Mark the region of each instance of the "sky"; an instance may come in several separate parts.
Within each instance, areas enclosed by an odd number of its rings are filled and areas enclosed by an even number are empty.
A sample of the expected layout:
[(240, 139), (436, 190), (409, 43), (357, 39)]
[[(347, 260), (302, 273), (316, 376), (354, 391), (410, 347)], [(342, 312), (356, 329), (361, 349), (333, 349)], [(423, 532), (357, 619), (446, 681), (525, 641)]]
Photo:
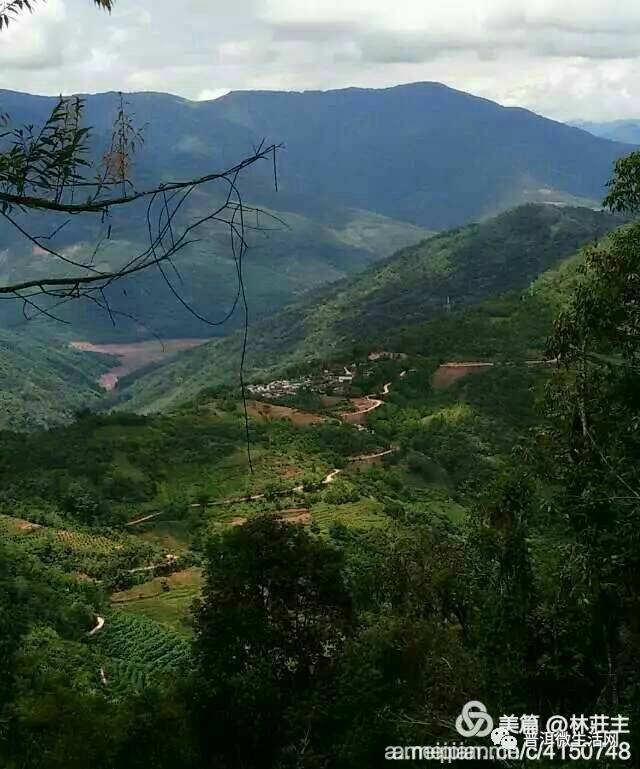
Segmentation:
[(350, 86), (381, 87), (416, 81), (436, 81), (509, 105), (523, 106), (558, 120), (640, 118), (640, 2), (636, 0), (460, 0), (197, 0), (117, 0), (111, 16), (95, 8), (90, 0), (40, 0), (33, 15), (24, 15), (0, 33), (0, 88), (48, 94), (107, 91), (164, 91), (199, 100), (215, 98), (233, 89), (323, 90)]

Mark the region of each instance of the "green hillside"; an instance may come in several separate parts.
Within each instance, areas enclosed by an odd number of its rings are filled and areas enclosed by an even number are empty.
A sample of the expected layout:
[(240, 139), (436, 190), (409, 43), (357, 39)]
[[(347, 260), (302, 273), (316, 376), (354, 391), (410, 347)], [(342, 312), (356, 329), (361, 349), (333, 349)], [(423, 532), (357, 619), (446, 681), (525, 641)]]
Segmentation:
[[(318, 388), (299, 395), (298, 410), (253, 403), (248, 424), (253, 473), (248, 462), (244, 410), (236, 387), (213, 388), (168, 414), (83, 414), (72, 424), (34, 433), (2, 433), (0, 471), (5, 479), (0, 507), (0, 682), (20, 739), (0, 741), (0, 755), (29, 755), (34, 743), (61, 760), (33, 768), (85, 769), (88, 751), (77, 735), (92, 734), (92, 767), (111, 751), (110, 769), (147, 767), (152, 744), (144, 743), (139, 761), (128, 758), (144, 733), (158, 746), (158, 769), (212, 767), (208, 759), (184, 765), (182, 756), (199, 748), (193, 726), (228, 740), (229, 722), (218, 724), (232, 706), (252, 723), (273, 710), (296, 737), (309, 731), (306, 707), (311, 701), (324, 734), (336, 734), (337, 756), (349, 755), (349, 764), (330, 758), (326, 766), (377, 767), (381, 741), (368, 733), (378, 718), (384, 743), (445, 741), (470, 688), (469, 672), (493, 663), (489, 676), (472, 679), (474, 696), (510, 696), (497, 712), (518, 711), (526, 685), (559, 698), (553, 712), (585, 711), (601, 692), (610, 659), (603, 648), (595, 671), (584, 659), (598, 649), (601, 627), (591, 601), (594, 556), (583, 546), (585, 512), (602, 513), (601, 526), (625, 535), (619, 592), (637, 573), (637, 506), (619, 502), (621, 478), (595, 452), (592, 466), (583, 465), (575, 396), (564, 397), (576, 374), (565, 366), (528, 365), (523, 358), (538, 357), (559, 305), (569, 302), (573, 284), (592, 289), (581, 251), (558, 261), (521, 289), (499, 264), (500, 240), (488, 238), (492, 226), (508, 237), (525, 265), (536, 263), (515, 211), (514, 227), (505, 230), (504, 218), (476, 229), (494, 283), (469, 284), (467, 303), (445, 312), (425, 309), (425, 320), (402, 328), (371, 328), (375, 334), (406, 351), (407, 358), (370, 360), (363, 349), (355, 359), (357, 374), (336, 401)], [(629, 380), (621, 383), (619, 359), (597, 378), (626, 399), (614, 404), (616, 449), (638, 390), (633, 356)], [(539, 253), (544, 253), (548, 239), (590, 221), (579, 211), (536, 224)], [(493, 364), (443, 382), (438, 358), (490, 357)], [(446, 252), (441, 244), (434, 249), (434, 274), (454, 269), (466, 231), (455, 231)], [(629, 234), (637, 244), (638, 226), (602, 238), (586, 263), (602, 263)], [(365, 393), (380, 393), (376, 408), (352, 425), (341, 410)], [(448, 696), (444, 730), (433, 732), (424, 703), (439, 702), (440, 691)], [(292, 651), (305, 656), (312, 641), (318, 667), (290, 665)], [(611, 418), (608, 401), (589, 411), (595, 430)], [(416, 267), (405, 250), (379, 271), (388, 277), (397, 258), (401, 271)], [(193, 703), (216, 697), (204, 722), (194, 717)], [(493, 285), (512, 290), (477, 301)], [(565, 706), (564, 690), (583, 700), (577, 707)], [(601, 556), (617, 573), (618, 554)], [(496, 647), (521, 656), (495, 659)], [(327, 714), (327, 695), (341, 712)], [(636, 601), (627, 610), (632, 623), (638, 615)], [(598, 502), (604, 482), (608, 507)], [(362, 746), (353, 763), (354, 736)], [(247, 760), (228, 767), (260, 766)], [(627, 305), (637, 321), (633, 296)], [(630, 653), (628, 670), (637, 678)]]
[[(266, 231), (248, 231), (249, 250), (244, 261), (244, 273), (247, 295), (254, 316), (268, 313), (287, 304), (304, 291), (358, 272), (400, 247), (419, 242), (430, 234), (423, 228), (357, 209), (340, 209), (320, 221), (298, 214), (276, 211), (271, 212), (278, 220), (263, 215), (258, 224)], [(166, 338), (191, 336), (196, 337), (226, 335), (240, 326), (243, 313), (238, 311), (222, 325), (209, 326), (180, 304), (158, 270), (150, 270), (142, 275), (121, 281), (105, 292), (114, 316), (88, 302), (71, 302), (55, 310), (55, 315), (71, 326), (54, 325), (44, 315), (38, 323), (39, 335), (47, 337), (73, 332), (71, 338), (104, 341), (148, 339), (153, 334)], [(167, 277), (188, 305), (202, 317), (216, 321), (226, 316), (233, 304), (237, 289), (237, 273), (226, 228), (205, 225), (199, 232), (198, 240), (185, 249), (176, 260), (176, 269), (167, 271)], [(37, 278), (43, 275), (68, 275), (68, 265), (54, 260), (46, 253), (34, 254), (29, 242), (12, 241), (4, 253), (0, 275), (1, 283)], [(126, 224), (122, 227), (114, 226), (114, 235), (101, 249), (96, 266), (106, 271), (116, 269), (145, 248), (140, 232)], [(65, 253), (76, 254), (91, 251), (94, 236), (88, 231), (78, 233), (75, 241), (70, 231)], [(22, 318), (21, 302), (4, 301), (0, 309), (0, 323), (13, 324)], [(193, 196), (185, 214), (189, 219), (204, 216), (208, 206), (214, 205), (209, 196)], [(47, 300), (40, 299), (41, 306), (47, 306)]]
[(19, 334), (0, 330), (0, 428), (20, 431), (46, 427), (66, 421), (78, 410), (96, 405), (104, 394), (96, 380), (109, 366), (108, 359), (91, 356), (68, 349), (64, 344), (43, 344), (26, 333)]
[[(529, 205), (512, 210), (491, 220), (444, 233), (405, 249), (354, 278), (314, 291), (272, 318), (252, 326), (247, 361), (249, 374), (265, 377), (285, 367), (376, 345), (388, 346), (389, 341), (430, 320), (445, 317), (505, 293), (529, 291), (532, 282), (585, 245), (594, 242), (621, 221), (602, 212), (581, 208)], [(215, 383), (236, 381), (242, 339), (234, 337), (183, 354), (176, 360), (123, 385), (122, 404), (127, 409), (160, 410)], [(422, 344), (422, 354), (434, 354), (443, 347), (426, 339)]]

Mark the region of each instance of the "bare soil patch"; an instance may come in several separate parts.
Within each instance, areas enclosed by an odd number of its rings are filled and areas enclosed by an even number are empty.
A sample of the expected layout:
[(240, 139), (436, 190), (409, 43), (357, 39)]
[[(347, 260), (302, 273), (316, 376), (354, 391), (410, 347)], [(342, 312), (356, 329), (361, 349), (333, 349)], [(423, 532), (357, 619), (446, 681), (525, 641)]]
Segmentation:
[(40, 529), (41, 527), (40, 525), (28, 521), (16, 519), (15, 524), (16, 522), (16, 528), (21, 532), (28, 533)]
[(278, 469), (278, 475), (283, 478), (291, 478), (299, 476), (303, 472), (300, 468), (290, 465), (286, 465)]
[(305, 426), (326, 422), (326, 418), (320, 415), (311, 413), (288, 407), (256, 401), (247, 401), (248, 412), (251, 417), (267, 420), (280, 419), (285, 419), (298, 426)]
[(307, 508), (293, 508), (281, 511), (280, 515), (278, 516), (280, 520), (290, 523), (296, 523), (304, 525), (310, 524), (312, 520), (310, 510)]
[(465, 377), (472, 373), (484, 370), (493, 367), (494, 363), (484, 362), (452, 362), (442, 364), (436, 371), (433, 376), (432, 381), (433, 386), (444, 388)]
[(344, 422), (354, 424), (360, 424), (368, 413), (383, 405), (383, 401), (369, 396), (364, 397), (349, 399), (354, 407), (354, 411), (341, 412), (340, 417)]
[(182, 350), (194, 348), (206, 343), (208, 339), (179, 338), (163, 340), (148, 340), (143, 342), (129, 343), (95, 344), (85, 341), (72, 341), (69, 346), (80, 351), (111, 356), (119, 359), (120, 363), (103, 374), (99, 379), (99, 383), (103, 389), (110, 391), (116, 388), (120, 378), (171, 356)]

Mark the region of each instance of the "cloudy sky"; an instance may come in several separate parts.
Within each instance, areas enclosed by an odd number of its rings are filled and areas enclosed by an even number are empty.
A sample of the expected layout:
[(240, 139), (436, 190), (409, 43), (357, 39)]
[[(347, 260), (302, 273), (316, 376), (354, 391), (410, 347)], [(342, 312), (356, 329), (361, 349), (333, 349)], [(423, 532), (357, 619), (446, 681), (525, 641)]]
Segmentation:
[(0, 35), (0, 87), (49, 94), (111, 90), (161, 90), (196, 99), (214, 98), (230, 89), (323, 89), (348, 86), (380, 87), (410, 81), (435, 80), (510, 105), (521, 105), (557, 119), (640, 117), (640, 1), (632, 0), (476, 0), (196, 0), (118, 0), (111, 16), (95, 9), (90, 0), (50, 0), (32, 15), (23, 17)]

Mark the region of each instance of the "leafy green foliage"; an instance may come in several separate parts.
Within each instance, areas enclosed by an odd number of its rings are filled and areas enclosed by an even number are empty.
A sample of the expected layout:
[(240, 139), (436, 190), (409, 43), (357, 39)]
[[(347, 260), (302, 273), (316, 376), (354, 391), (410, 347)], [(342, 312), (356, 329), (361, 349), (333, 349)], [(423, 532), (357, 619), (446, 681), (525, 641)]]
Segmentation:
[(295, 706), (299, 695), (327, 675), (351, 625), (350, 599), (342, 578), (340, 554), (321, 541), (309, 536), (302, 527), (293, 527), (265, 517), (256, 519), (212, 541), (208, 547), (208, 571), (202, 606), (197, 615), (197, 653), (200, 681), (198, 691), (200, 719), (209, 726), (204, 734), (207, 765), (232, 766), (238, 762), (247, 766), (260, 766), (272, 762), (281, 744), (284, 725), (279, 716), (286, 708)]
[[(10, 761), (27, 769), (84, 769), (77, 740), (90, 740), (87, 756), (109, 769), (263, 767), (307, 769), (377, 766), (388, 744), (427, 744), (458, 739), (453, 725), (463, 703), (476, 697), (497, 713), (624, 713), (634, 719), (640, 711), (637, 653), (639, 646), (638, 439), (638, 226), (632, 225), (524, 287), (482, 304), (483, 280), (469, 286), (470, 307), (393, 332), (407, 341), (408, 356), (361, 374), (352, 386), (356, 394), (392, 381), (383, 405), (367, 416), (365, 430), (329, 422), (302, 428), (281, 420), (250, 423), (257, 476), (247, 483), (243, 419), (232, 388), (214, 387), (167, 416), (83, 415), (74, 425), (34, 436), (3, 434), (2, 469), (10, 481), (4, 490), (0, 553), (0, 665), (4, 713), (14, 738), (0, 743)], [(117, 598), (123, 609), (106, 612), (101, 587), (63, 574), (80, 564), (63, 558), (57, 548), (119, 560), (108, 545), (139, 537), (156, 557), (161, 539), (181, 531), (205, 568), (205, 582), (195, 608), (195, 642), (191, 652), (185, 625), (178, 634)], [(494, 365), (445, 381), (433, 377), (449, 350), (489, 357)], [(161, 535), (151, 524), (125, 536), (99, 528), (159, 508), (172, 516)], [(552, 316), (563, 303), (550, 347), (556, 366), (526, 364), (530, 355), (541, 356)], [(85, 634), (98, 608), (107, 620), (98, 635)], [(436, 267), (449, 275), (453, 258), (435, 249)], [(140, 588), (139, 602), (159, 596), (154, 583)], [(94, 729), (97, 711), (110, 736), (108, 742)], [(290, 497), (296, 524), (281, 521)], [(302, 393), (305, 404), (323, 407), (311, 395)], [(23, 524), (41, 520), (50, 533)], [(389, 446), (389, 454), (362, 458)], [(332, 466), (342, 471), (325, 481)]]
[(190, 648), (188, 642), (179, 635), (170, 631), (165, 627), (144, 617), (124, 611), (114, 611), (107, 617), (104, 630), (98, 637), (95, 652), (100, 661), (111, 692), (121, 694), (131, 690), (141, 690), (156, 682), (166, 679), (168, 674), (177, 674), (186, 670), (190, 663)]

